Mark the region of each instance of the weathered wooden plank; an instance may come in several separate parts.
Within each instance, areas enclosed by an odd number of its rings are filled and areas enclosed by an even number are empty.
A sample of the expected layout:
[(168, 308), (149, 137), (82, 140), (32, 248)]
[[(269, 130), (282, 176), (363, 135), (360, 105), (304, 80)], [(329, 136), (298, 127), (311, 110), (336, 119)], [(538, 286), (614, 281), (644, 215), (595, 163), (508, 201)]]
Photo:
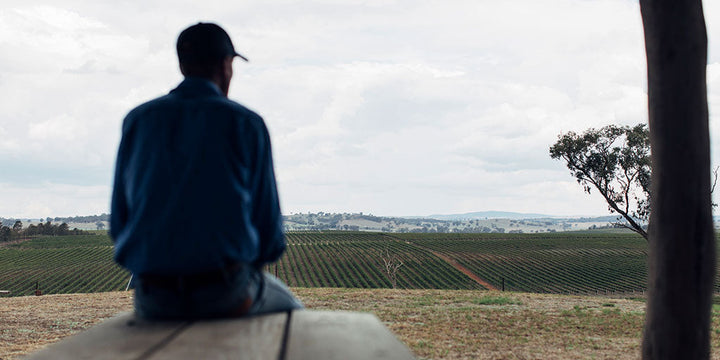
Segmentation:
[(275, 314), (239, 319), (234, 319), (198, 322), (194, 323), (160, 350), (152, 355), (149, 360), (202, 359), (207, 360), (218, 359), (270, 359), (274, 360), (279, 359), (287, 318), (287, 313), (279, 313)]
[(342, 360), (367, 359), (415, 359), (408, 348), (403, 344), (372, 314), (329, 311), (296, 311), (291, 315), (286, 356), (288, 360), (344, 359)]
[(141, 358), (152, 352), (183, 329), (189, 323), (177, 322), (148, 322), (136, 319), (132, 313), (124, 313), (106, 321), (81, 333), (49, 346), (27, 358), (27, 360), (42, 360), (46, 359), (59, 360), (106, 359), (128, 360)]

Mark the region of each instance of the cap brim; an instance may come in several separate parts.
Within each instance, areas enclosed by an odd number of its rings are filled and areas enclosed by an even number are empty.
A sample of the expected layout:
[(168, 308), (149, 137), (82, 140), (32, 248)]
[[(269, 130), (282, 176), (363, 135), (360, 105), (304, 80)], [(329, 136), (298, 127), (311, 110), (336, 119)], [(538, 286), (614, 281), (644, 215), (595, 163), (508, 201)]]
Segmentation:
[(234, 56), (240, 57), (242, 59), (247, 62), (249, 62), (249, 60), (247, 58), (240, 54), (236, 52), (235, 52)]

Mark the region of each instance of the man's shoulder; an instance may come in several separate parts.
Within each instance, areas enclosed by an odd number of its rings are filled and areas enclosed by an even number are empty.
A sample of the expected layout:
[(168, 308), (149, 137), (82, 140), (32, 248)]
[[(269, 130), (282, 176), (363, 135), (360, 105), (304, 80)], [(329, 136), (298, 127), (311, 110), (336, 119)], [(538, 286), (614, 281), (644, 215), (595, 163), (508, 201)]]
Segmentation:
[(161, 110), (168, 107), (174, 102), (170, 94), (168, 94), (145, 102), (137, 106), (131, 110), (127, 115), (128, 118), (134, 117), (140, 115), (144, 113), (151, 112), (157, 110)]
[(211, 99), (212, 105), (216, 112), (223, 113), (222, 119), (223, 118), (241, 123), (243, 127), (247, 128), (248, 126), (256, 131), (267, 132), (267, 129), (263, 118), (258, 113), (235, 101), (224, 97), (220, 97)]
[(171, 93), (151, 100), (141, 104), (131, 110), (127, 115), (125, 119), (125, 127), (130, 127), (140, 119), (159, 118), (164, 118), (173, 113), (180, 111), (189, 111), (188, 104), (195, 103), (190, 107), (198, 107), (207, 109), (206, 114), (212, 114), (216, 121), (236, 121), (256, 129), (261, 132), (266, 131), (266, 126), (262, 117), (254, 111), (237, 102), (222, 96), (210, 96), (193, 98), (181, 97)]
[(213, 105), (236, 116), (256, 120), (262, 120), (261, 116), (252, 110), (241, 104), (233, 100), (223, 97), (219, 97), (217, 98), (213, 98), (212, 100), (214, 104)]

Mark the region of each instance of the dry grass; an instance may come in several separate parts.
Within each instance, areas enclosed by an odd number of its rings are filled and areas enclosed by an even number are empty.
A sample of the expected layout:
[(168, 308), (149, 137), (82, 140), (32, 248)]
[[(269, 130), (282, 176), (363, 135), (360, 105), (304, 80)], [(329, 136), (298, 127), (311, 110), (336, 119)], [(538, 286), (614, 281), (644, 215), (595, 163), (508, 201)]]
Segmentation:
[[(329, 288), (296, 288), (294, 292), (312, 309), (367, 311), (375, 313), (420, 358), (439, 359), (639, 359), (640, 340), (645, 306), (643, 302), (624, 299), (479, 291), (333, 289)], [(2, 327), (0, 338), (0, 360), (14, 359), (77, 332), (118, 313), (132, 309), (132, 293), (126, 292), (92, 294), (50, 295), (38, 297), (0, 298), (0, 320)], [(713, 334), (713, 348), (720, 346), (720, 334), (716, 330)], [(713, 314), (714, 326), (718, 328), (718, 314)]]
[(621, 299), (478, 291), (401, 290), (308, 289), (295, 289), (310, 308), (367, 311), (375, 313), (420, 358), (446, 359), (638, 359), (644, 308), (643, 302)]
[(87, 328), (122, 311), (128, 311), (132, 309), (132, 293), (126, 292), (115, 292), (111, 293), (81, 294), (35, 296), (29, 297), (0, 298), (0, 345), (0, 360), (14, 359)]

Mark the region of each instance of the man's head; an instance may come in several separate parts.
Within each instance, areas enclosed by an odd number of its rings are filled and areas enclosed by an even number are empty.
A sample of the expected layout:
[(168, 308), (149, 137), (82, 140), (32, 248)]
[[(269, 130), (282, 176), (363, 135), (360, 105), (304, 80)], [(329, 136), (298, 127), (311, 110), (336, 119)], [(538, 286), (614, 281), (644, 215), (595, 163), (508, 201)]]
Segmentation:
[(236, 52), (228, 34), (218, 25), (210, 23), (199, 23), (181, 31), (176, 44), (181, 71), (184, 76), (203, 77), (215, 82), (227, 97), (230, 81), (232, 77), (232, 59), (237, 56), (248, 62), (248, 59)]

